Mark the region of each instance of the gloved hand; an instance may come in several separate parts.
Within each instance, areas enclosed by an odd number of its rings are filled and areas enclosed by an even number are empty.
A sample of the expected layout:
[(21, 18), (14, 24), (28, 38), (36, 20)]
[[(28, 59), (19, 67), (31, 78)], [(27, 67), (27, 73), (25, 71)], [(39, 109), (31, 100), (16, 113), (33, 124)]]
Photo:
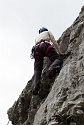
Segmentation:
[(60, 53), (60, 57), (63, 58), (65, 57), (65, 53)]
[(60, 56), (63, 60), (64, 59), (70, 55), (72, 53), (70, 51), (66, 53), (61, 53)]

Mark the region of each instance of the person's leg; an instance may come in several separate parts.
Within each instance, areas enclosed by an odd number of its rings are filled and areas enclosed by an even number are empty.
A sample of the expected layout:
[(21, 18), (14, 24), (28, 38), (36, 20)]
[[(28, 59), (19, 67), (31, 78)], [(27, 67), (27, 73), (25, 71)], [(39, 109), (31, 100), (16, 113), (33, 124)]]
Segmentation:
[(55, 59), (55, 60), (50, 66), (48, 72), (49, 70), (49, 78), (51, 78), (55, 76), (57, 72), (58, 75), (60, 71), (63, 63), (64, 62), (60, 59)]
[(63, 61), (56, 52), (54, 48), (52, 48), (48, 51), (47, 56), (48, 58), (49, 56), (49, 60), (50, 59), (52, 63), (49, 68), (49, 73), (48, 73), (50, 78), (54, 77), (56, 73), (59, 73), (61, 69), (63, 62)]
[(41, 56), (35, 56), (34, 70), (34, 77), (32, 83), (32, 90), (34, 95), (37, 95), (40, 88), (40, 84), (41, 74), (43, 66), (43, 57)]

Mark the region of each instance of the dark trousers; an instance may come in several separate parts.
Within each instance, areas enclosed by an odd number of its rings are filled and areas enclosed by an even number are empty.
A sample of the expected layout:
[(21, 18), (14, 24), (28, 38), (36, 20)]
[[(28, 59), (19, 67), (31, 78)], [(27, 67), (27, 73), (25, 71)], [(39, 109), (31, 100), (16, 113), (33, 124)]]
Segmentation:
[(58, 65), (62, 65), (63, 61), (62, 60), (59, 56), (56, 51), (51, 45), (52, 44), (45, 42), (40, 43), (39, 45), (35, 46), (35, 52), (34, 56), (35, 60), (34, 65), (34, 76), (32, 82), (32, 90), (34, 91), (35, 90), (39, 90), (40, 86), (39, 88), (40, 84), (41, 74), (43, 67), (43, 61), (44, 57), (47, 57), (51, 60), (52, 64), (50, 66), (50, 70), (51, 70), (57, 66)]

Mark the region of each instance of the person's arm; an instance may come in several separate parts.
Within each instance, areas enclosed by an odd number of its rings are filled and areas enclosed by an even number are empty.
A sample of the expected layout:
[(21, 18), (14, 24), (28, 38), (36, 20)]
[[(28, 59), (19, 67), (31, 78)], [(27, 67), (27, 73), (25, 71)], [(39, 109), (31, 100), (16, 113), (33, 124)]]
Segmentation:
[(58, 44), (53, 35), (49, 30), (49, 35), (50, 39), (53, 44), (54, 47), (58, 53), (58, 54), (62, 55), (63, 54), (60, 50)]

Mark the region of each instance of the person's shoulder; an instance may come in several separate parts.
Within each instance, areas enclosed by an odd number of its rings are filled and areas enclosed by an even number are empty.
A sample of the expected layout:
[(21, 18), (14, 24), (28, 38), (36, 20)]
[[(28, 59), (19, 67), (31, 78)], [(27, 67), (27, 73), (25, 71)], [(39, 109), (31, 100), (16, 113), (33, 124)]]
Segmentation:
[(51, 31), (48, 31), (48, 34), (53, 35)]
[(36, 43), (42, 40), (49, 40), (50, 38), (51, 32), (50, 31), (46, 31), (41, 33), (36, 37), (35, 42)]
[(48, 31), (44, 31), (46, 32), (43, 32), (37, 35), (39, 36), (35, 37), (37, 38), (35, 39), (42, 38), (47, 35), (48, 35)]

